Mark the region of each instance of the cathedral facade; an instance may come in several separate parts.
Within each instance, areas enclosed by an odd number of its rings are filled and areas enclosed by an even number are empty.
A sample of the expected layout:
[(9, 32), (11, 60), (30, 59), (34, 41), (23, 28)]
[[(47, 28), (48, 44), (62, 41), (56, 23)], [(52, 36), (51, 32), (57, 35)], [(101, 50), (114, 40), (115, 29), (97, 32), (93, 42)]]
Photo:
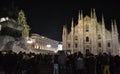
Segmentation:
[(94, 9), (92, 10), (91, 11), (91, 15), (89, 16), (86, 15), (84, 18), (83, 15), (82, 10), (80, 13), (79, 11), (78, 18), (78, 22), (79, 23), (75, 24), (74, 23), (73, 19), (72, 19), (70, 32), (68, 32), (68, 29), (66, 25), (63, 26), (63, 30), (62, 39), (63, 50), (68, 50), (72, 52), (72, 53), (80, 51), (85, 54), (88, 49), (91, 53), (96, 54), (106, 52), (106, 53), (110, 53), (114, 55), (119, 54), (119, 45), (118, 32), (116, 22), (115, 20), (111, 22), (111, 29), (110, 31), (106, 29), (103, 15), (102, 17), (102, 21), (100, 22), (97, 21), (96, 13)]

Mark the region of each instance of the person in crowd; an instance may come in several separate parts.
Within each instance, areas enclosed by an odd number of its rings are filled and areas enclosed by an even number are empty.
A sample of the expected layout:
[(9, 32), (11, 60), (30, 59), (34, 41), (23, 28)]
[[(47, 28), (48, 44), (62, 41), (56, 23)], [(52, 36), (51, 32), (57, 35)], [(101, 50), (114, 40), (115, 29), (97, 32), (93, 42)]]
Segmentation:
[(85, 68), (83, 56), (81, 52), (79, 52), (77, 56), (77, 59), (75, 61), (75, 74), (84, 74), (84, 68)]
[(103, 53), (102, 62), (104, 67), (103, 68), (103, 74), (110, 74), (110, 58), (108, 54), (107, 53)]
[[(118, 55), (117, 55), (114, 57), (115, 61), (114, 59), (115, 64), (114, 62), (115, 68), (114, 70), (115, 70), (114, 73), (115, 74), (120, 74), (120, 56)], [(112, 74), (112, 73), (111, 72), (111, 74)]]
[(91, 52), (87, 50), (85, 55), (80, 52), (76, 52), (72, 54), (67, 55), (63, 52), (56, 54), (39, 54), (31, 53), (27, 54), (22, 52), (20, 52), (17, 54), (12, 51), (2, 52), (1, 50), (0, 55), (0, 69), (2, 69), (5, 73), (6, 74), (44, 74), (42, 73), (47, 74), (120, 74), (120, 56), (118, 55), (109, 55), (106, 53), (102, 53), (95, 56), (94, 54), (90, 53)]
[(90, 54), (85, 57), (85, 61), (87, 74), (96, 74), (96, 58), (95, 57), (92, 53)]
[(116, 67), (115, 69), (116, 65), (115, 67), (115, 56), (114, 56), (110, 54), (109, 56), (110, 60), (110, 66), (109, 70), (110, 68), (110, 73), (112, 74), (116, 74), (115, 71)]
[(10, 50), (11, 51), (6, 52), (6, 53), (3, 58), (3, 65), (5, 72), (5, 74), (13, 74), (14, 73), (16, 69), (15, 69), (17, 65), (17, 57), (15, 52), (14, 54), (14, 52)]
[(59, 52), (58, 59), (59, 69), (59, 73), (62, 74), (66, 74), (66, 59), (67, 59), (65, 54), (66, 53), (62, 52), (60, 54)]
[(59, 74), (59, 70), (58, 59), (58, 55), (54, 55), (54, 59), (53, 66), (53, 74)]
[(68, 53), (66, 63), (66, 70), (67, 74), (73, 74), (72, 66), (73, 64), (72, 65), (73, 59), (73, 55), (69, 55)]
[(96, 66), (96, 70), (97, 74), (103, 74), (103, 70), (102, 59), (102, 53), (98, 53), (100, 54), (96, 55), (96, 59), (97, 61)]
[(30, 59), (29, 55), (25, 53), (24, 55), (23, 53), (23, 59), (21, 63), (22, 63), (22, 74), (28, 74), (28, 72), (30, 65), (29, 61)]

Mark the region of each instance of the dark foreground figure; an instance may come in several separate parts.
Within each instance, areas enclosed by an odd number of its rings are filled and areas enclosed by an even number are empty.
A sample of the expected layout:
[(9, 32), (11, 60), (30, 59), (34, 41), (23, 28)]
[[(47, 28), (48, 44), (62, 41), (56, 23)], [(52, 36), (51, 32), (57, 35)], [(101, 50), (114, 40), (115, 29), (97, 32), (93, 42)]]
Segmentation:
[(7, 52), (0, 52), (0, 74), (120, 74), (120, 56), (116, 55), (117, 56), (109, 55), (106, 53), (101, 54), (97, 55), (93, 55), (92, 53), (87, 53), (84, 55), (80, 52), (72, 54), (69, 55), (64, 53), (50, 54), (38, 54), (30, 53), (28, 54), (20, 52), (21, 53), (17, 54), (11, 51)]

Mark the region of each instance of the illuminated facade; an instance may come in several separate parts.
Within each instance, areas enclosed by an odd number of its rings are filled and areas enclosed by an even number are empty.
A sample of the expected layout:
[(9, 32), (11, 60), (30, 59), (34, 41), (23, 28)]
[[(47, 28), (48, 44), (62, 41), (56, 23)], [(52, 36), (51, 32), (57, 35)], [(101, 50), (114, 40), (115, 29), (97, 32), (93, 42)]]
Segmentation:
[(28, 48), (31, 48), (41, 50), (45, 50), (52, 51), (56, 52), (57, 51), (59, 42), (46, 37), (36, 34), (32, 34), (28, 41), (27, 40), (28, 46)]
[(63, 28), (63, 32), (62, 39), (63, 50), (70, 50), (72, 52), (76, 52), (80, 51), (85, 54), (86, 50), (89, 50), (91, 53), (96, 54), (104, 52), (110, 53), (114, 55), (116, 54), (120, 54), (117, 52), (119, 52), (119, 48), (118, 33), (116, 22), (117, 21), (111, 22), (111, 31), (110, 31), (105, 28), (104, 18), (102, 15), (102, 22), (98, 22), (97, 19), (96, 14), (94, 9), (92, 10), (91, 11), (91, 15), (90, 17), (88, 16), (83, 17), (83, 15), (82, 10), (80, 14), (79, 12), (78, 19), (78, 23), (76, 24), (74, 24), (73, 18), (72, 21), (71, 26), (71, 30), (69, 33), (67, 28), (64, 24)]

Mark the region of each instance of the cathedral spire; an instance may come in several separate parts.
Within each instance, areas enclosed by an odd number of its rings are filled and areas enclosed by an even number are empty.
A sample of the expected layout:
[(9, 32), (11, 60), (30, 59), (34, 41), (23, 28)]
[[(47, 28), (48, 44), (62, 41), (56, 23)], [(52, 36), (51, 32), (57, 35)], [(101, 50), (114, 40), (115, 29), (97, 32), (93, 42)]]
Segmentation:
[(74, 24), (74, 19), (72, 18), (71, 26), (71, 30), (73, 30)]
[(81, 19), (83, 19), (83, 11), (81, 9)]
[(112, 30), (111, 34), (112, 46), (112, 50), (114, 54), (115, 46), (115, 37), (114, 33), (115, 35), (114, 31), (113, 20), (111, 20), (111, 30)]
[(105, 25), (104, 20), (104, 16), (102, 14), (102, 29), (104, 35), (105, 33)]
[(105, 27), (104, 18), (102, 14), (102, 31), (103, 43), (103, 48), (104, 52), (107, 52), (108, 51), (106, 47), (107, 46), (106, 43), (106, 36)]
[(91, 18), (93, 18), (93, 12), (91, 8)]
[(65, 25), (63, 25), (63, 36), (67, 35), (67, 26)]
[(116, 25), (116, 20), (114, 20), (114, 29), (116, 30), (114, 30), (116, 34), (118, 34), (117, 23)]
[(94, 8), (93, 10), (93, 18), (97, 19), (96, 18), (96, 13)]
[(74, 32), (74, 22), (72, 17), (71, 28), (71, 51), (73, 52), (74, 45), (73, 44)]
[(105, 28), (104, 16), (102, 14), (102, 24)]
[(113, 21), (111, 19), (111, 24), (112, 36), (114, 34), (114, 30)]
[(116, 48), (115, 54), (118, 54), (119, 48), (119, 44), (118, 31), (116, 21), (115, 19), (114, 21), (114, 27), (115, 31), (114, 29), (115, 33), (115, 50)]
[(67, 49), (66, 45), (67, 37), (67, 29), (66, 25), (63, 25), (63, 29), (62, 38), (63, 50), (66, 50)]

